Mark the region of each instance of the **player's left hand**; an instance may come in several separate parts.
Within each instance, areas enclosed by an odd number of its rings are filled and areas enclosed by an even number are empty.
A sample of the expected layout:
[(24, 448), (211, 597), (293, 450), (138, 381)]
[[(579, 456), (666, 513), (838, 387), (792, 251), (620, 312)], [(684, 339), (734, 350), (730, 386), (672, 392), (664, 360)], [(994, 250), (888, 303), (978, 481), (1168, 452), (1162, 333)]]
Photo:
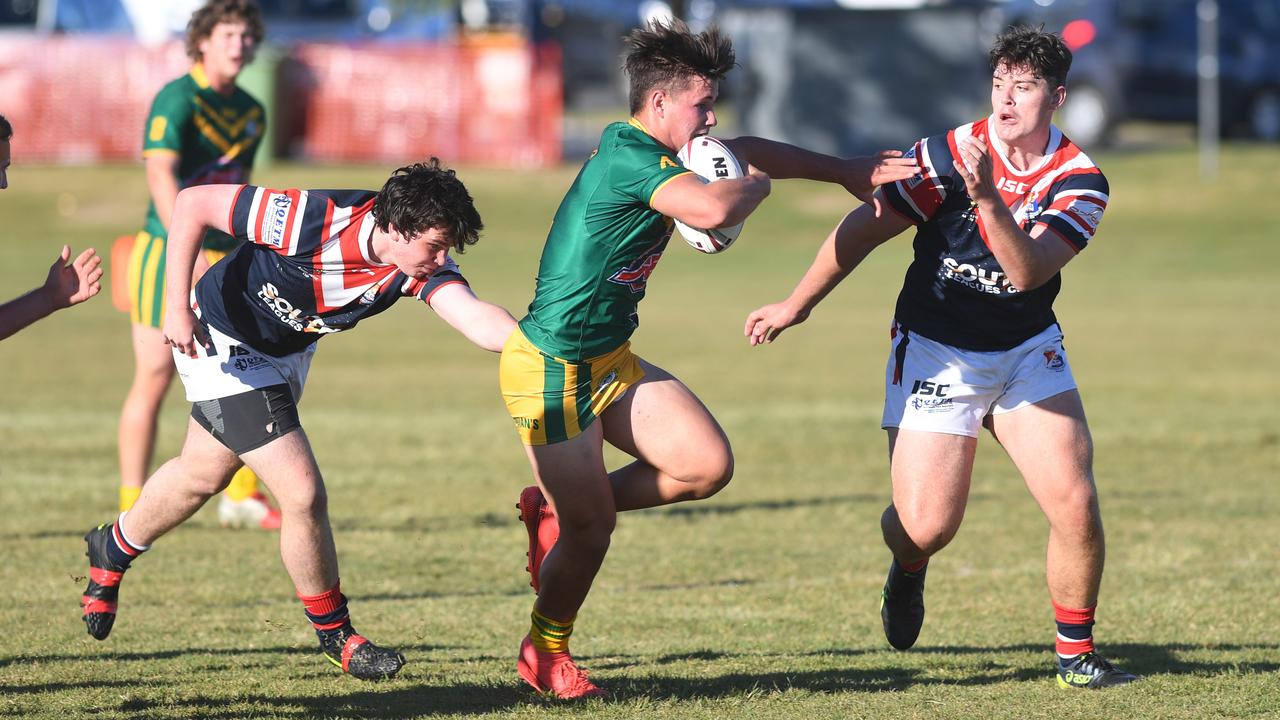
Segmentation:
[(853, 195), (863, 202), (873, 206), (877, 218), (883, 214), (881, 202), (875, 192), (876, 188), (881, 185), (911, 178), (920, 173), (920, 168), (917, 159), (902, 157), (903, 153), (898, 150), (883, 150), (872, 156), (852, 158), (846, 161), (847, 170), (845, 178), (841, 184)]
[(71, 251), (69, 245), (64, 245), (59, 256), (51, 265), (43, 288), (55, 309), (62, 309), (85, 301), (100, 292), (103, 272), (101, 265), (102, 259), (92, 247), (81, 252), (71, 264), (67, 265)]
[(978, 138), (968, 137), (959, 146), (960, 158), (953, 161), (953, 165), (964, 182), (970, 198), (976, 202), (989, 199), (999, 200), (999, 194), (993, 179), (993, 165), (985, 142)]
[(793, 308), (785, 301), (764, 306), (750, 313), (745, 323), (744, 332), (751, 346), (773, 342), (783, 330), (791, 326), (804, 322), (810, 314), (807, 310), (797, 310)]

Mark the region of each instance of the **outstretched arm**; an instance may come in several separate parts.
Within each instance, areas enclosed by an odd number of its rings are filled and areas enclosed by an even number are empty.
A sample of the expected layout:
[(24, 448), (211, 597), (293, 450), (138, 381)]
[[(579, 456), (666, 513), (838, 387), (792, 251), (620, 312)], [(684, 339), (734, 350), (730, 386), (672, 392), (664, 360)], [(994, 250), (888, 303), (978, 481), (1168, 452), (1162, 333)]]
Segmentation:
[(51, 266), (44, 284), (22, 296), (0, 306), (0, 341), (57, 310), (83, 302), (97, 294), (101, 289), (101, 259), (93, 248), (85, 249), (69, 266), (71, 247), (64, 245), (59, 256)]
[(515, 326), (515, 320), (505, 308), (478, 299), (467, 284), (458, 282), (440, 287), (429, 299), (430, 306), (443, 320), (477, 346), (493, 352), (500, 352)]
[(197, 344), (208, 347), (209, 340), (197, 322), (190, 305), (192, 275), (204, 235), (211, 228), (230, 233), (229, 215), (241, 185), (204, 185), (190, 187), (179, 192), (173, 208), (166, 249), (165, 314), (163, 332), (166, 343), (191, 357), (195, 357)]
[(759, 168), (775, 179), (800, 178), (839, 184), (861, 201), (874, 206), (876, 218), (882, 215), (882, 206), (873, 191), (880, 185), (910, 178), (919, 173), (919, 162), (914, 158), (904, 158), (901, 151), (885, 150), (871, 156), (842, 159), (808, 150), (785, 143), (749, 136), (745, 136), (725, 141), (738, 159)]
[(772, 342), (786, 328), (803, 322), (817, 304), (877, 247), (909, 227), (910, 223), (901, 217), (891, 214), (877, 216), (871, 204), (860, 207), (848, 214), (827, 237), (813, 262), (789, 297), (784, 301), (762, 307), (749, 314), (743, 331), (752, 346)]

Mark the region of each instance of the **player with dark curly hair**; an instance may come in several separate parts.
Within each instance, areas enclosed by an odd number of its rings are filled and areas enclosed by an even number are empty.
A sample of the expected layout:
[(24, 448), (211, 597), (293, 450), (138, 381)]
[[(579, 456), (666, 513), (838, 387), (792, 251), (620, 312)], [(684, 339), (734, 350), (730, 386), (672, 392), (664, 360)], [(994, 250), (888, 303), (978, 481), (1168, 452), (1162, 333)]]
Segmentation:
[[(149, 479), (133, 509), (87, 533), (91, 579), (82, 599), (84, 621), (91, 636), (105, 640), (115, 621), (120, 580), (132, 561), (157, 539), (187, 519), (228, 483), (241, 462), (254, 470), (275, 495), (281, 507), (280, 552), (325, 656), (344, 671), (365, 680), (393, 676), (405, 662), (400, 653), (371, 644), (353, 628), (341, 588), (324, 484), (297, 411), (317, 339), (346, 330), (407, 296), (419, 299), (479, 347), (498, 352), (515, 325), (506, 309), (476, 299), (448, 252), (476, 243), (483, 224), (463, 183), (435, 159), (397, 169), (379, 193), (362, 190), (276, 190), (246, 185), (207, 185), (185, 189), (177, 197), (169, 239), (164, 337), (193, 406), (182, 453), (159, 468)], [(214, 265), (191, 292), (191, 273), (202, 238), (209, 228), (224, 232), (243, 243), (224, 260)]]
[(891, 327), (882, 426), (888, 433), (893, 500), (880, 518), (883, 537), (893, 556), (882, 594), (882, 622), (889, 644), (903, 651), (915, 644), (924, 621), (924, 579), (931, 558), (951, 542), (964, 518), (979, 433), (985, 425), (1007, 452), (1048, 520), (1047, 581), (1056, 622), (1057, 680), (1064, 687), (1102, 688), (1136, 680), (1095, 651), (1092, 632), (1104, 561), (1104, 534), (1093, 470), (1093, 443), (1052, 305), (1061, 285), (1061, 269), (1092, 241), (1109, 201), (1109, 184), (1095, 163), (1051, 123), (1064, 98), (1072, 54), (1059, 36), (1022, 25), (1001, 33), (990, 53), (992, 113), (987, 117), (917, 142), (910, 152), (922, 170), (920, 177), (887, 185), (880, 192), (892, 212), (878, 218), (862, 207), (848, 214), (830, 235), (788, 300), (759, 308), (748, 316), (745, 331), (752, 345), (772, 342), (784, 329), (804, 321), (816, 305), (876, 247), (915, 225), (914, 259), (907, 271)]

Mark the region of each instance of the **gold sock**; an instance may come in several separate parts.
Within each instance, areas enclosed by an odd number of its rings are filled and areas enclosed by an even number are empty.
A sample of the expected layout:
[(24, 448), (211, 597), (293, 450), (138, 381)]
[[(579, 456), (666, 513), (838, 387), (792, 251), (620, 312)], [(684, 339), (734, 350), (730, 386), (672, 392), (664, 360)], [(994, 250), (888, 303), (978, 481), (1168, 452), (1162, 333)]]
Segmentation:
[(141, 492), (141, 487), (126, 486), (122, 485), (119, 489), (119, 509), (122, 513), (130, 510), (138, 498)]
[(532, 623), (529, 636), (534, 647), (540, 651), (554, 653), (568, 652), (568, 641), (573, 629), (573, 618), (566, 622), (551, 619), (541, 614), (536, 609), (532, 611)]
[(225, 495), (232, 501), (242, 501), (258, 493), (258, 477), (246, 466), (240, 468), (234, 475), (225, 491)]

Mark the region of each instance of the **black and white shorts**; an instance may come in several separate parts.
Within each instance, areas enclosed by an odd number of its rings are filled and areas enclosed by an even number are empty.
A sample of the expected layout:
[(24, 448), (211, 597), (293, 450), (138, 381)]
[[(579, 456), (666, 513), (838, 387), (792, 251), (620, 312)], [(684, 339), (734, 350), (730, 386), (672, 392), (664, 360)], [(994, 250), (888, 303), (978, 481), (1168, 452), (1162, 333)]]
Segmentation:
[(971, 351), (936, 342), (911, 332), (894, 322), (890, 355), (887, 363), (882, 427), (977, 437), (986, 415), (1008, 413), (1077, 387), (1067, 359), (1061, 329), (1055, 324), (1012, 349), (994, 352)]
[(315, 348), (314, 344), (303, 351), (280, 357), (268, 355), (213, 328), (206, 326), (212, 344), (210, 348), (197, 347), (198, 357), (192, 358), (174, 349), (175, 366), (186, 390), (187, 399), (193, 403), (192, 418), (237, 455), (253, 450), (300, 427), (296, 405), (301, 396)]

